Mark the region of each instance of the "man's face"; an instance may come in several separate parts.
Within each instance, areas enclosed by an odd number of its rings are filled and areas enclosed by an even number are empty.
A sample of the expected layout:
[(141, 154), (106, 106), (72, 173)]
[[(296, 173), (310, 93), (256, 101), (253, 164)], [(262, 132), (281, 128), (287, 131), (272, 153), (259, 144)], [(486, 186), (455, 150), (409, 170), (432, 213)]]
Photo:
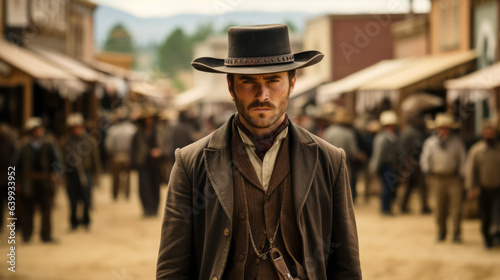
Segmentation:
[[(229, 89), (237, 107), (239, 113), (247, 124), (256, 129), (273, 129), (281, 123), (277, 121), (284, 119), (284, 114), (288, 106), (289, 96), (295, 86), (296, 77), (294, 77), (290, 83), (287, 72), (278, 73), (257, 75), (234, 75), (234, 87), (232, 87), (229, 78), (228, 81)], [(231, 89), (234, 88), (234, 93)]]
[(42, 127), (39, 127), (35, 128), (32, 132), (32, 137), (35, 139), (40, 139), (44, 134), (44, 128)]
[(439, 127), (437, 131), (437, 133), (441, 140), (445, 140), (448, 139), (449, 135), (450, 135), (451, 129), (447, 127)]
[(486, 139), (495, 139), (496, 137), (496, 132), (494, 128), (492, 128), (488, 127), (488, 128), (483, 129), (483, 138)]
[(80, 136), (83, 135), (84, 131), (84, 127), (82, 126), (75, 126), (71, 128), (72, 134), (76, 136)]

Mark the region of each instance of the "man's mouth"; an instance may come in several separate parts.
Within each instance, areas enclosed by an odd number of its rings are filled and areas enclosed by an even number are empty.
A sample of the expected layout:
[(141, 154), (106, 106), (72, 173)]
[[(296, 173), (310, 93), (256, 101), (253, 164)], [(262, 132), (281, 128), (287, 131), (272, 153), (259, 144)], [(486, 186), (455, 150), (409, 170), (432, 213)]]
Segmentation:
[(256, 112), (260, 113), (267, 112), (272, 110), (271, 108), (263, 107), (256, 107), (258, 108), (253, 108), (250, 110)]

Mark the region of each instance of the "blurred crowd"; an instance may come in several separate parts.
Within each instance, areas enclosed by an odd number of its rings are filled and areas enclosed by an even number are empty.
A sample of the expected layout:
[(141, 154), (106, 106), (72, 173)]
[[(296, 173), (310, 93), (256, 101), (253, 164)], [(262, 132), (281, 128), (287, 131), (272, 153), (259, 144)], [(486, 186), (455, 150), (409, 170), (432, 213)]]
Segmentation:
[[(34, 233), (33, 220), (35, 209), (41, 212), (40, 235), (43, 242), (54, 243), (51, 215), (54, 197), (57, 191), (65, 191), (68, 199), (68, 228), (73, 231), (79, 228), (90, 229), (92, 218), (92, 188), (100, 187), (99, 176), (105, 172), (112, 176), (111, 200), (129, 199), (131, 195), (131, 170), (137, 171), (139, 195), (144, 218), (158, 216), (161, 184), (168, 184), (170, 171), (175, 160), (174, 151), (191, 143), (212, 132), (223, 124), (214, 116), (204, 118), (190, 110), (175, 112), (160, 111), (154, 103), (145, 103), (140, 106), (122, 106), (115, 109), (102, 121), (97, 133), (85, 126), (85, 120), (80, 113), (70, 114), (66, 120), (66, 134), (56, 138), (46, 127), (41, 118), (33, 117), (26, 122), (22, 130), (16, 131), (3, 122), (0, 126), (0, 160), (3, 170), (15, 165), (16, 177), (16, 214), (23, 241), (29, 243)], [(500, 245), (500, 143), (497, 123), (487, 120), (483, 121), (482, 136), (471, 146), (467, 148), (456, 132), (459, 125), (450, 114), (438, 113), (433, 120), (416, 113), (400, 117), (393, 111), (383, 111), (378, 118), (357, 118), (340, 109), (328, 116), (309, 117), (305, 115), (290, 116), (291, 120), (321, 137), (326, 141), (345, 150), (353, 201), (359, 203), (358, 186), (364, 186), (364, 201), (376, 194), (380, 195), (380, 213), (387, 217), (411, 213), (411, 195), (418, 190), (419, 196), (420, 212), (426, 215), (434, 213), (437, 226), (436, 238), (440, 243), (447, 238), (447, 218), (452, 220), (452, 242), (462, 243), (461, 222), (463, 217), (480, 218), (485, 248)], [(7, 171), (1, 176), (0, 203), (0, 230), (7, 214)]]
[[(52, 131), (47, 131), (47, 126), (40, 117), (29, 118), (21, 130), (16, 130), (5, 123), (0, 123), (0, 162), (5, 171), (10, 166), (15, 168), (15, 205), (16, 229), (20, 230), (22, 239), (26, 243), (30, 242), (34, 233), (34, 219), (36, 209), (41, 215), (39, 234), (42, 242), (57, 243), (52, 232), (52, 210), (56, 192), (65, 191), (68, 201), (68, 224), (71, 232), (81, 228), (89, 231), (92, 219), (93, 188), (100, 187), (100, 174), (109, 173), (112, 178), (110, 197), (115, 201), (119, 199), (129, 199), (131, 186), (130, 174), (133, 169), (138, 173), (139, 194), (144, 218), (158, 216), (160, 193), (160, 184), (167, 183), (175, 150), (189, 144), (200, 138), (199, 125), (191, 112), (181, 110), (175, 118), (169, 113), (161, 112), (154, 104), (145, 103), (137, 106), (120, 106), (102, 119), (99, 128), (88, 128), (82, 113), (73, 113), (67, 116), (65, 124), (66, 132), (58, 138)], [(8, 204), (8, 180), (7, 171), (1, 175), (0, 198), (0, 232), (6, 216), (11, 213)]]
[[(410, 214), (410, 198), (413, 192), (418, 191), (420, 208), (422, 215), (434, 213), (437, 226), (437, 242), (443, 242), (447, 236), (447, 221), (449, 217), (452, 221), (451, 237), (454, 243), (462, 243), (461, 222), (463, 217), (473, 218), (478, 216), (481, 221), (481, 231), (486, 249), (500, 244), (500, 174), (498, 167), (500, 163), (500, 141), (498, 135), (498, 124), (487, 119), (483, 120), (481, 137), (468, 148), (456, 132), (460, 125), (450, 113), (437, 113), (434, 120), (415, 112), (404, 115), (404, 119), (400, 119), (396, 113), (390, 110), (381, 112), (379, 119), (366, 119), (360, 123), (353, 117), (341, 111), (336, 112), (320, 136), (330, 143), (345, 150), (349, 169), (351, 187), (354, 203), (357, 199), (357, 178), (364, 178), (365, 199), (368, 199), (375, 186), (379, 185), (381, 215)], [(429, 205), (430, 195), (434, 203), (434, 210)]]

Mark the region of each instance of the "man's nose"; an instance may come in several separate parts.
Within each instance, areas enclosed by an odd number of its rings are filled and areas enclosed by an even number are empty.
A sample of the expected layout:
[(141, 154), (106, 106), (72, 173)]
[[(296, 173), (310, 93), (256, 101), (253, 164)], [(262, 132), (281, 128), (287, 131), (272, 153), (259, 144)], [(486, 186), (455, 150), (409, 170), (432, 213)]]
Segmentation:
[(269, 90), (264, 83), (259, 83), (257, 86), (257, 90), (255, 95), (255, 99), (261, 102), (269, 100)]

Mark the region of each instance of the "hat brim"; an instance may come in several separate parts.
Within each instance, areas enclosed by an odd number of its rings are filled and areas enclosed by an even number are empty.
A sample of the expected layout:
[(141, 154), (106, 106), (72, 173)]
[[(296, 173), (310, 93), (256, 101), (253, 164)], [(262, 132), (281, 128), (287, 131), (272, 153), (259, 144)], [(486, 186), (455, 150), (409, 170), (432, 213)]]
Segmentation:
[(324, 56), (320, 51), (305, 51), (295, 54), (294, 55), (294, 61), (290, 63), (275, 64), (269, 65), (236, 66), (226, 66), (224, 63), (224, 59), (213, 58), (209, 57), (203, 57), (195, 59), (191, 64), (196, 70), (213, 73), (234, 74), (266, 74), (282, 72), (307, 67), (315, 64), (321, 61)]
[(384, 127), (394, 125), (396, 126), (400, 124), (396, 121), (397, 122), (392, 121), (391, 122), (381, 123), (380, 124), (381, 127)]
[(432, 120), (431, 120), (427, 122), (426, 125), (428, 129), (433, 130), (440, 128), (445, 128), (456, 129), (460, 128), (460, 123), (456, 122), (450, 123), (443, 123), (439, 124)]

